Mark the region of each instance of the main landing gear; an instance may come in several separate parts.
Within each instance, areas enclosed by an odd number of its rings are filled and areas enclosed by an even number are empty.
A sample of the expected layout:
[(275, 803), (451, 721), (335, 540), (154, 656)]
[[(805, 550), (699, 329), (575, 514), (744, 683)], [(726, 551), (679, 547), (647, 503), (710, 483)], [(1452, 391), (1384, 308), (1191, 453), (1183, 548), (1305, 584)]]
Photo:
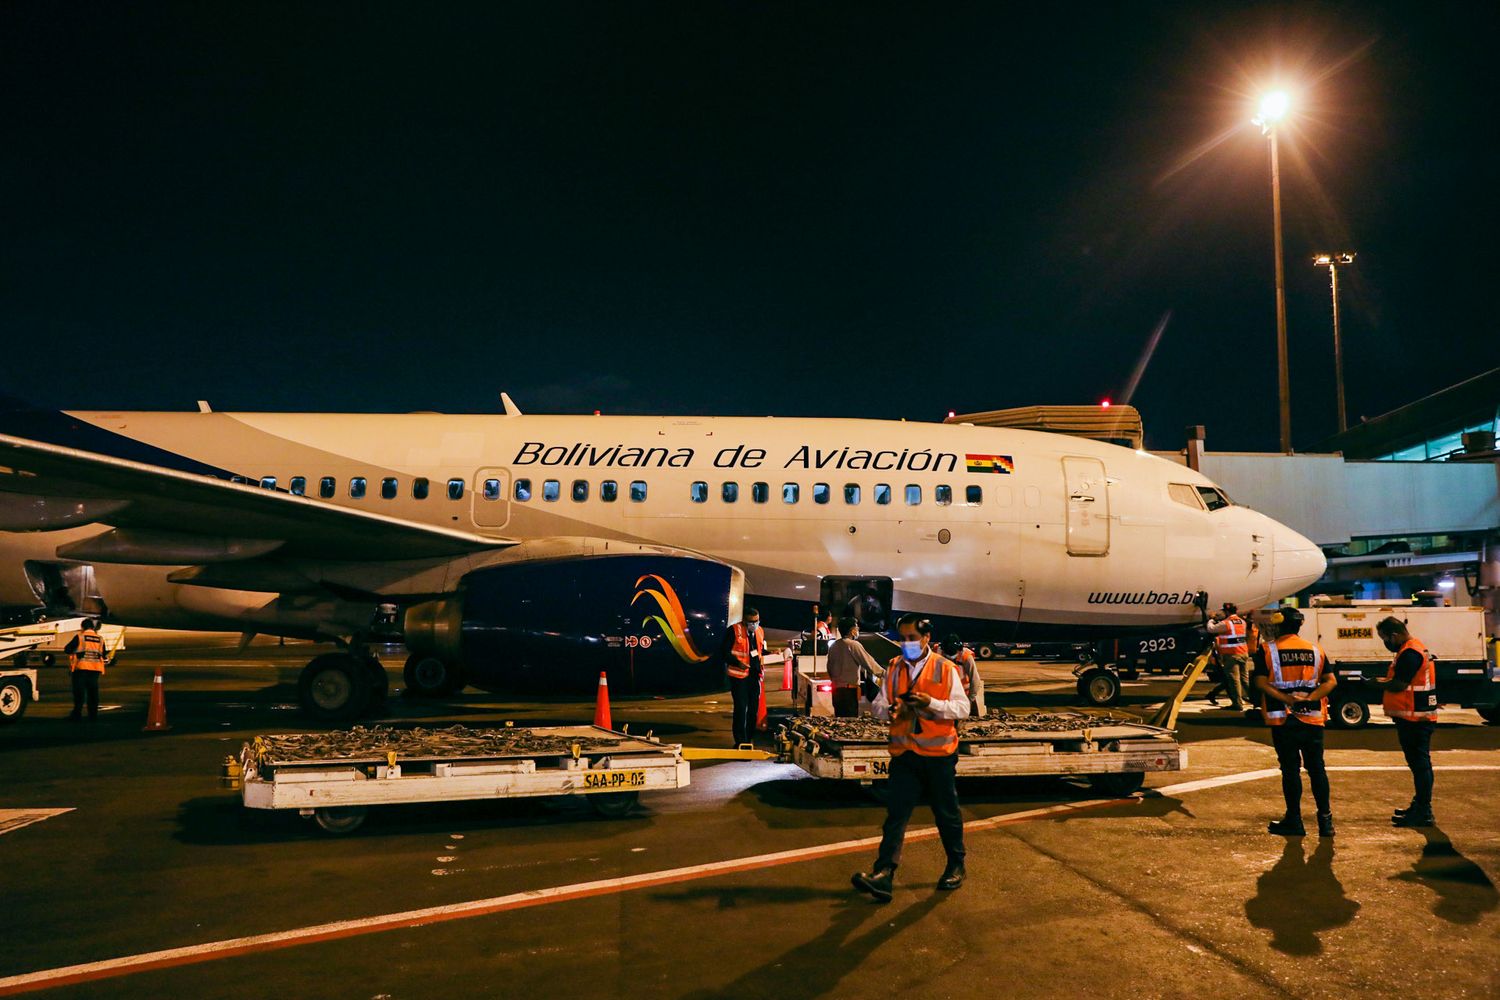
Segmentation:
[(417, 698), (450, 696), (462, 690), (467, 682), (462, 666), (429, 655), (413, 654), (406, 662), (403, 672), (404, 696)]
[(342, 650), (321, 655), (310, 661), (301, 672), (298, 683), (299, 702), (303, 711), (316, 720), (327, 722), (345, 722), (382, 711), (388, 694), (389, 680), (385, 669), (374, 655), (362, 647), (355, 645)]

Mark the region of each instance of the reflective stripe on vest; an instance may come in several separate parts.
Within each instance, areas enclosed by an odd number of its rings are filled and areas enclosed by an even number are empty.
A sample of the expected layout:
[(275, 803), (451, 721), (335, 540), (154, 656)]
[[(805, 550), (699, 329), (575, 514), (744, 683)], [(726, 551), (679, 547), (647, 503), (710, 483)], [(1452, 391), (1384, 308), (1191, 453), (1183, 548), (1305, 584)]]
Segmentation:
[(1396, 653), (1383, 680), (1388, 681), (1394, 679), (1396, 664), (1402, 653), (1410, 649), (1420, 653), (1422, 662), (1409, 687), (1401, 692), (1384, 692), (1382, 700), (1384, 710), (1388, 716), (1409, 721), (1437, 721), (1437, 701), (1435, 661), (1423, 643), (1414, 638), (1409, 638)]
[[(1301, 691), (1312, 692), (1319, 686), (1326, 658), (1321, 648), (1309, 643), (1297, 636), (1284, 636), (1272, 642), (1266, 642), (1262, 645), (1272, 686), (1283, 692)], [(1267, 724), (1273, 726), (1282, 725), (1290, 712), (1300, 722), (1321, 726), (1327, 722), (1327, 697), (1315, 703), (1309, 701), (1295, 710), (1266, 696), (1263, 700), (1262, 710)]]
[[(909, 750), (923, 756), (946, 756), (958, 752), (957, 720), (924, 718), (915, 720), (905, 717), (898, 719), (893, 717), (890, 724), (888, 750), (894, 756)], [(930, 652), (927, 661), (914, 681), (910, 677), (909, 665), (903, 657), (897, 656), (889, 663), (884, 683), (887, 704), (893, 708), (898, 704), (901, 693), (914, 692), (925, 694), (935, 700), (948, 700), (952, 689), (950, 671), (958, 671), (958, 667), (935, 652)]]
[[(736, 659), (726, 662), (726, 670), (730, 678), (743, 679), (749, 676), (750, 649), (748, 628), (742, 623), (736, 623), (731, 628), (735, 637), (732, 651)], [(757, 629), (755, 634), (757, 650), (763, 661), (764, 657), (765, 642), (763, 630)]]
[(107, 658), (105, 644), (98, 632), (88, 631), (79, 633), (78, 651), (73, 655), (72, 669), (99, 672), (104, 672)]
[(1215, 636), (1217, 650), (1220, 654), (1243, 655), (1247, 652), (1247, 638), (1245, 621), (1237, 615), (1232, 615), (1223, 620), (1228, 627), (1228, 631)]

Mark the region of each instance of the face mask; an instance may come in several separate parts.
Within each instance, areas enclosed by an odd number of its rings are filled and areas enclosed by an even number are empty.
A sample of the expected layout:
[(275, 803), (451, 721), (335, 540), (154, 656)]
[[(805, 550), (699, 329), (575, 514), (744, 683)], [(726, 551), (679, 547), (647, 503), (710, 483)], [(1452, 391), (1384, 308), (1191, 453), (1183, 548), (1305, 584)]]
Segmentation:
[(921, 658), (923, 650), (922, 643), (918, 640), (916, 641), (902, 641), (901, 646), (903, 656), (910, 661), (915, 661)]
[(747, 624), (747, 628), (750, 633), (753, 634), (758, 630), (759, 626), (759, 622), (752, 622)]

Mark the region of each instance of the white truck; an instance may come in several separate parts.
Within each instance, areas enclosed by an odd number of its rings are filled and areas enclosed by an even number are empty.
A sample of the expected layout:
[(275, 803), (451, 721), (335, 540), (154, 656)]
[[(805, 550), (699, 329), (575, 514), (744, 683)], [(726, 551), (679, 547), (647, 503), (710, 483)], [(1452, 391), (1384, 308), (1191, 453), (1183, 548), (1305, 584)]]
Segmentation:
[(1330, 702), (1330, 723), (1341, 728), (1361, 728), (1369, 722), (1372, 706), (1380, 703), (1382, 691), (1371, 682), (1384, 677), (1393, 658), (1376, 633), (1376, 624), (1388, 616), (1403, 620), (1412, 635), (1423, 642), (1435, 658), (1439, 703), (1476, 709), (1487, 722), (1500, 724), (1500, 670), (1496, 663), (1495, 644), (1485, 633), (1482, 607), (1427, 607), (1387, 601), (1322, 601), (1305, 610), (1307, 622), (1301, 634), (1321, 646), (1334, 664), (1339, 683)]

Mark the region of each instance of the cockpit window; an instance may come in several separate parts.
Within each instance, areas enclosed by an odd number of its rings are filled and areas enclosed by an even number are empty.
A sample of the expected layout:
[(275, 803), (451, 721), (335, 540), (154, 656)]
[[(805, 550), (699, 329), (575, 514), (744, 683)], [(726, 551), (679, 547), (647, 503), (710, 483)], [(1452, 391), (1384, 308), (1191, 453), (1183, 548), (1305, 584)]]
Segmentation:
[(1195, 489), (1192, 485), (1171, 482), (1168, 486), (1169, 495), (1173, 501), (1194, 509), (1202, 509)]
[(1214, 487), (1197, 486), (1197, 491), (1208, 511), (1215, 511), (1233, 505), (1228, 497), (1220, 490)]

